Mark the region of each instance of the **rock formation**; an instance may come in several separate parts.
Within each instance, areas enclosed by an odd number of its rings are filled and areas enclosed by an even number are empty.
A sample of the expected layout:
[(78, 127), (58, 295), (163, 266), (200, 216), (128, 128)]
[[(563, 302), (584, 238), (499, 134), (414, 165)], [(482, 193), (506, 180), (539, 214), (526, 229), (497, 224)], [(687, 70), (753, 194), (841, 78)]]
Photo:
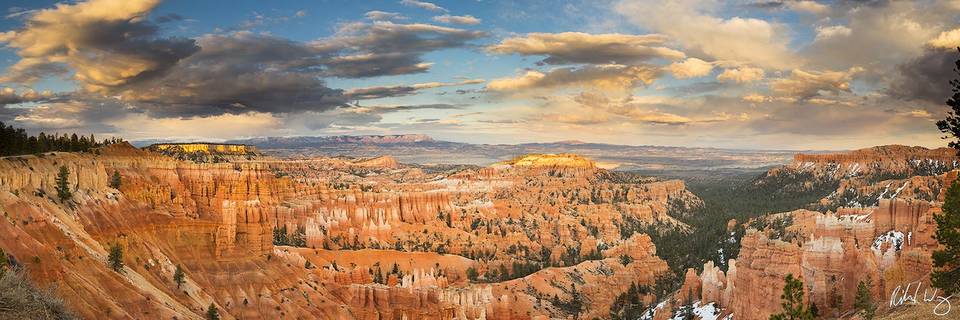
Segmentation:
[[(676, 220), (670, 216), (672, 207), (701, 205), (680, 181), (637, 180), (594, 167), (589, 159), (569, 155), (567, 160), (549, 160), (547, 165), (482, 168), (427, 173), (418, 168), (405, 166), (388, 157), (365, 159), (322, 158), (291, 160), (237, 157), (214, 161), (192, 161), (118, 144), (87, 153), (63, 153), (0, 158), (0, 208), (6, 221), (0, 227), (0, 247), (23, 263), (32, 278), (43, 284), (58, 283), (57, 292), (84, 318), (165, 318), (198, 319), (212, 302), (225, 318), (297, 318), (518, 319), (582, 317), (605, 317), (614, 299), (633, 284), (650, 286), (668, 269), (648, 236), (637, 233), (645, 223)], [(74, 197), (68, 201), (55, 198), (55, 176), (62, 165), (69, 169), (68, 185)], [(123, 247), (124, 272), (117, 273), (105, 266), (109, 247), (115, 243)], [(184, 270), (186, 282), (179, 287), (170, 279), (178, 265)], [(111, 187), (110, 180), (115, 171), (122, 177), (118, 188)], [(571, 172), (552, 168), (576, 166)]]

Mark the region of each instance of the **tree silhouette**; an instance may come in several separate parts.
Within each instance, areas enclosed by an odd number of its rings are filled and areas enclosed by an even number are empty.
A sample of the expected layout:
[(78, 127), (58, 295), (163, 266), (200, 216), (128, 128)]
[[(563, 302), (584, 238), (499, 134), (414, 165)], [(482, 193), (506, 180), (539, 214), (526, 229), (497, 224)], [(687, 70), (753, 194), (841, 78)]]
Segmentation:
[[(953, 92), (952, 96), (947, 99), (946, 104), (951, 107), (946, 118), (937, 122), (937, 126), (941, 132), (949, 134), (950, 135), (942, 137), (945, 139), (956, 138), (960, 138), (960, 60), (955, 61), (954, 73), (958, 75), (958, 79), (953, 79), (948, 83), (952, 86), (951, 91)], [(950, 141), (948, 145), (960, 151), (960, 141), (956, 140), (954, 141)]]
[[(931, 274), (931, 281), (934, 286), (944, 290), (947, 295), (960, 293), (960, 187), (955, 181), (947, 191), (941, 213), (933, 216), (938, 225), (935, 235), (936, 240), (942, 245), (943, 249), (934, 251), (932, 255), (935, 269)], [(946, 118), (936, 123), (941, 132), (949, 134), (944, 139), (960, 139), (960, 98), (960, 58), (955, 63), (954, 73), (959, 77), (950, 81), (952, 96), (945, 102), (951, 108)], [(960, 152), (960, 140), (949, 141), (949, 146), (956, 149)]]

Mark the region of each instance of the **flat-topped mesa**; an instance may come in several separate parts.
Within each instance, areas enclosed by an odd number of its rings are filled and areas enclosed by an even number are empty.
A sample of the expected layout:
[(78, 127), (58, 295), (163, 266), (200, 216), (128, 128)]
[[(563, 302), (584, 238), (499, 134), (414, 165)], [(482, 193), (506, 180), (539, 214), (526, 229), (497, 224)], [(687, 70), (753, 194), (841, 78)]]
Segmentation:
[(921, 159), (928, 159), (945, 163), (950, 163), (957, 159), (957, 150), (950, 148), (945, 148), (929, 149), (917, 146), (912, 147), (900, 145), (886, 145), (844, 152), (824, 154), (796, 154), (794, 157), (794, 164), (803, 163), (878, 163), (896, 161), (907, 161)]
[(528, 154), (510, 160), (497, 163), (493, 166), (532, 167), (530, 168), (547, 167), (583, 168), (588, 169), (596, 168), (596, 163), (591, 159), (575, 154)]
[(923, 147), (913, 147), (898, 145), (886, 145), (840, 153), (820, 154), (796, 154), (793, 163), (786, 167), (800, 171), (811, 172), (819, 176), (831, 176), (835, 178), (866, 176), (877, 176), (883, 180), (895, 177), (904, 178), (915, 175), (924, 176), (930, 176), (939, 175), (960, 166), (960, 160), (957, 156), (956, 150), (949, 148), (928, 149)]
[(211, 143), (198, 142), (196, 143), (167, 143), (153, 144), (145, 148), (147, 150), (159, 152), (190, 153), (196, 152), (210, 154), (218, 154), (241, 155), (254, 154), (258, 152), (255, 146), (239, 144)]
[(400, 163), (392, 156), (380, 156), (378, 157), (359, 159), (353, 162), (354, 165), (362, 167), (379, 168), (395, 169), (400, 167)]

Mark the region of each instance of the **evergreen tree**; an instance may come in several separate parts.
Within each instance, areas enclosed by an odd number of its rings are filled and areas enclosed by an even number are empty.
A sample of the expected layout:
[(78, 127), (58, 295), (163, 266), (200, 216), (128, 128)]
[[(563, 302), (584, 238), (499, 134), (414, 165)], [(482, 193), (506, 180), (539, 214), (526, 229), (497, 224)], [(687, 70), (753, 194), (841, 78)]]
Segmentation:
[[(945, 249), (933, 251), (933, 257), (935, 269), (931, 274), (931, 281), (934, 286), (944, 290), (947, 295), (960, 293), (960, 190), (956, 182), (947, 191), (943, 207), (943, 213), (934, 216), (938, 226), (935, 237)], [(937, 126), (941, 132), (949, 134), (945, 139), (949, 138), (960, 139), (960, 60), (956, 60), (954, 71), (959, 77), (948, 82), (952, 87), (952, 95), (945, 103), (952, 108), (946, 118), (937, 122)], [(955, 148), (960, 152), (960, 140), (949, 141), (949, 146)]]
[(122, 272), (124, 267), (123, 258), (123, 250), (119, 243), (115, 243), (110, 247), (110, 251), (108, 257), (108, 266), (116, 272)]
[(173, 277), (174, 282), (177, 284), (177, 288), (180, 289), (182, 284), (185, 283), (185, 275), (180, 265), (177, 265)]
[(218, 320), (220, 319), (218, 311), (214, 303), (211, 303), (208, 307), (207, 311), (206, 312), (206, 318), (209, 320)]
[(864, 281), (859, 282), (855, 299), (855, 309), (863, 312), (863, 317), (868, 320), (873, 319), (877, 308), (872, 296), (870, 289), (872, 286), (872, 281), (869, 277)]
[[(952, 137), (955, 138), (960, 138), (960, 78), (950, 80), (951, 89), (953, 93), (946, 102), (947, 105), (951, 107), (946, 118), (937, 122), (937, 127), (941, 132), (949, 134), (951, 136), (944, 136), (945, 139)], [(948, 145), (953, 148), (960, 150), (960, 141), (956, 140), (954, 141), (950, 141)], [(957, 60), (953, 71), (960, 77), (960, 60)]]
[(56, 180), (56, 189), (58, 197), (61, 201), (65, 201), (72, 198), (72, 194), (68, 183), (69, 171), (66, 166), (61, 166), (57, 175)]
[(111, 187), (118, 190), (121, 185), (121, 176), (118, 170), (114, 170), (114, 171), (111, 177), (110, 183), (110, 187)]
[(941, 213), (934, 215), (934, 219), (937, 223), (937, 229), (935, 233), (935, 237), (944, 249), (934, 251), (932, 256), (935, 269), (931, 274), (931, 282), (933, 286), (942, 289), (947, 295), (960, 293), (960, 183), (955, 181), (947, 191)]
[(813, 319), (811, 311), (804, 306), (803, 299), (804, 295), (803, 288), (803, 282), (795, 278), (792, 274), (788, 274), (785, 278), (785, 284), (781, 298), (781, 305), (783, 309), (781, 313), (770, 315), (769, 320), (808, 320)]

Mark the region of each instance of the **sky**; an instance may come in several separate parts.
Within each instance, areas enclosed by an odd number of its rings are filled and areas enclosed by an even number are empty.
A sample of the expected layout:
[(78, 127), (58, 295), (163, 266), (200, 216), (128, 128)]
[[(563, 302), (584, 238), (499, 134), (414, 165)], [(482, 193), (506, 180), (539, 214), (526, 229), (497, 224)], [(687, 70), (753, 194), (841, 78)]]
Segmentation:
[(425, 1), (212, 1), (154, 0), (20, 1), (2, 0), (0, 26), (0, 121), (33, 132), (74, 132), (139, 140), (220, 140), (265, 136), (393, 134), (426, 134), (441, 140), (477, 143), (517, 143), (574, 140), (601, 143), (754, 149), (850, 149), (889, 144), (945, 146), (935, 122), (946, 115), (954, 63), (960, 56), (960, 1), (720, 1), (698, 0), (658, 1), (635, 0)]

